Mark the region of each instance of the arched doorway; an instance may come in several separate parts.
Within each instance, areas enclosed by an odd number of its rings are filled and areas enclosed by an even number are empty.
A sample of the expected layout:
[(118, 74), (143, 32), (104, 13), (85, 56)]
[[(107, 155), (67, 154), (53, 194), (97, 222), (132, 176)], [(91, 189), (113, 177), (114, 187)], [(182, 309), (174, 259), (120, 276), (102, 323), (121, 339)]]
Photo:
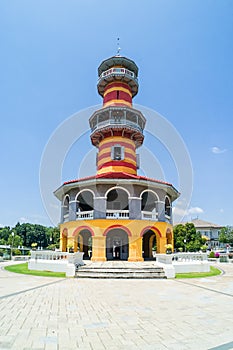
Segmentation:
[(153, 259), (153, 250), (157, 251), (157, 245), (156, 234), (151, 230), (147, 230), (143, 235), (142, 244), (143, 256), (144, 260), (149, 260)]
[(83, 259), (87, 260), (91, 258), (92, 244), (92, 237), (91, 232), (85, 229), (85, 230), (80, 231), (77, 237), (77, 247), (80, 252), (84, 252)]
[(106, 256), (107, 260), (127, 260), (128, 258), (128, 236), (126, 232), (122, 229), (112, 229), (107, 233), (106, 238)]

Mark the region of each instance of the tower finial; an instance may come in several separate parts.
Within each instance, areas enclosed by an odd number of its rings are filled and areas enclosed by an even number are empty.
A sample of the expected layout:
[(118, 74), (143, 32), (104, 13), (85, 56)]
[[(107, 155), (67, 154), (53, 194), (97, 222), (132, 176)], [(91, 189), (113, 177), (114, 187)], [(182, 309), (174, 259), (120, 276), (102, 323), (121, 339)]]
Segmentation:
[(120, 44), (120, 39), (118, 36), (117, 41), (117, 56), (120, 56), (120, 49), (121, 51)]

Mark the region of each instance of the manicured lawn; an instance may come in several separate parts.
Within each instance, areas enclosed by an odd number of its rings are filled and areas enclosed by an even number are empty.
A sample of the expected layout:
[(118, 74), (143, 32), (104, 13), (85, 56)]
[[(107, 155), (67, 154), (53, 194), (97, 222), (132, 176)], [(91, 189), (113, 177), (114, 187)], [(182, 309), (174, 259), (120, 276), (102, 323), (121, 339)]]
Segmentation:
[(186, 278), (195, 278), (208, 277), (220, 275), (222, 273), (221, 270), (218, 269), (212, 266), (210, 266), (210, 272), (203, 272), (197, 273), (199, 272), (187, 273), (180, 273), (176, 274), (175, 278), (183, 279)]
[(28, 267), (28, 263), (23, 263), (21, 264), (6, 266), (5, 269), (11, 272), (15, 272), (15, 273), (32, 275), (36, 276), (53, 277), (66, 277), (65, 274), (66, 273), (59, 272), (41, 271), (33, 270), (29, 270)]

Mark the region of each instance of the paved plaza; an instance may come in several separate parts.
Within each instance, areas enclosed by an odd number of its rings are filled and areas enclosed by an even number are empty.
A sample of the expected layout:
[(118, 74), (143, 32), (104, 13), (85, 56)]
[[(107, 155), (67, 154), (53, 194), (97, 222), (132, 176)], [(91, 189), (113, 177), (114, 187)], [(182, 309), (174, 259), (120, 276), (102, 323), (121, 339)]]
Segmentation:
[(33, 349), (42, 350), (57, 349), (61, 350), (80, 349), (108, 350), (131, 349), (182, 349), (186, 350), (191, 349), (200, 350), (209, 349), (222, 350), (233, 349), (233, 264), (220, 264), (225, 271), (223, 275), (209, 278), (182, 280), (166, 280), (162, 279), (154, 280), (74, 279), (63, 279), (20, 275), (8, 272), (3, 269), (4, 263), (0, 263), (0, 349), (28, 350)]

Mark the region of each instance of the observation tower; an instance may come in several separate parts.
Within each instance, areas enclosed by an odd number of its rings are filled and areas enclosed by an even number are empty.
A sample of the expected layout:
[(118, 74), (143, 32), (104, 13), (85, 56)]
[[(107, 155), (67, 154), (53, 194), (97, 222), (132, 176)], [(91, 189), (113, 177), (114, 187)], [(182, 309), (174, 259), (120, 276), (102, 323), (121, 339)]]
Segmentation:
[(66, 182), (54, 192), (56, 197), (61, 201), (60, 247), (62, 251), (83, 251), (86, 259), (90, 258), (94, 261), (119, 260), (140, 261), (152, 258), (152, 247), (159, 253), (166, 253), (166, 244), (173, 244), (172, 213), (172, 203), (179, 195), (178, 191), (169, 183), (137, 175), (137, 170), (140, 166), (139, 157), (136, 150), (142, 145), (144, 138), (143, 132), (146, 122), (146, 118), (140, 111), (134, 108), (132, 102), (134, 97), (138, 92), (138, 68), (134, 61), (128, 58), (117, 55), (103, 61), (98, 68), (98, 80), (97, 87), (99, 95), (103, 98), (103, 106), (92, 114), (89, 120), (91, 131), (91, 143), (97, 149), (96, 162), (97, 171), (95, 175)]

